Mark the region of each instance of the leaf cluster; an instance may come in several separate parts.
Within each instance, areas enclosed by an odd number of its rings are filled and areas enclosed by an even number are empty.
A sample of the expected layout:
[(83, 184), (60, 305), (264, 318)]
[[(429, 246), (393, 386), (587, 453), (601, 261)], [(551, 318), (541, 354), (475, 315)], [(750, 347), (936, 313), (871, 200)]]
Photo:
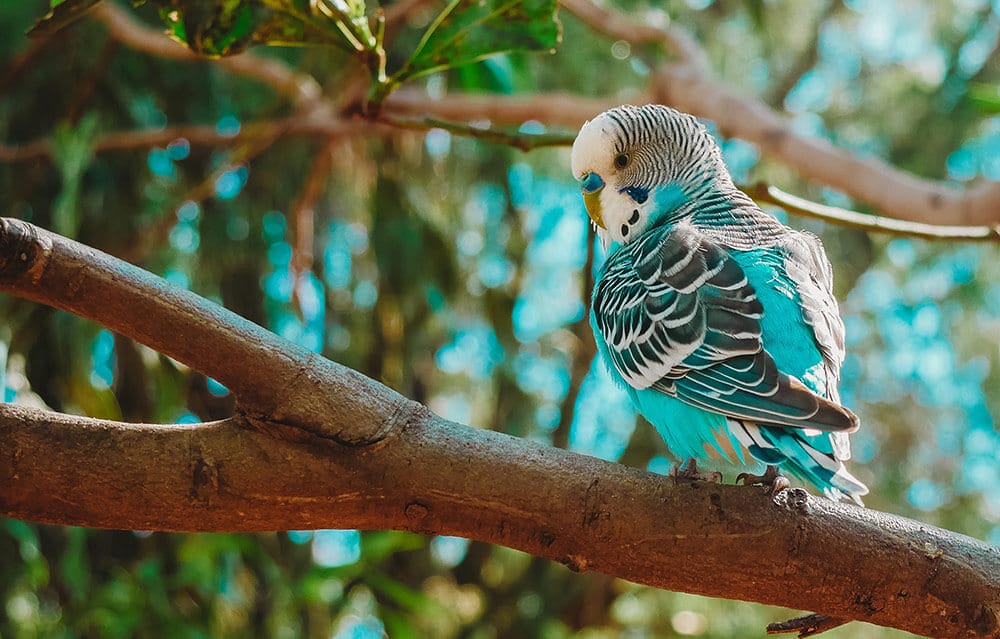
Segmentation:
[[(451, 0), (429, 24), (415, 48), (397, 70), (388, 71), (385, 31), (386, 23), (385, 12), (380, 8), (371, 10), (363, 0), (217, 0), (209, 3), (192, 0), (148, 0), (156, 7), (172, 38), (199, 54), (210, 57), (236, 55), (255, 45), (332, 46), (353, 54), (368, 70), (370, 76), (369, 107), (374, 108), (405, 81), (430, 73), (463, 66), (498, 54), (516, 51), (553, 51), (561, 39), (561, 26), (556, 14), (557, 0)], [(36, 37), (51, 35), (79, 19), (101, 0), (51, 0), (51, 11), (37, 22), (29, 34)]]

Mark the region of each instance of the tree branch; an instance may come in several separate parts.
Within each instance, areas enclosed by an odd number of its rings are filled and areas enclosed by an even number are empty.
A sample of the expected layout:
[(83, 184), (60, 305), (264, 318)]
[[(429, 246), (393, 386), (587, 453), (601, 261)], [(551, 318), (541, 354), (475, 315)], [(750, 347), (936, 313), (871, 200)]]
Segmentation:
[[(724, 134), (746, 140), (758, 146), (763, 153), (789, 166), (803, 177), (820, 181), (874, 207), (886, 216), (920, 223), (954, 225), (988, 225), (1000, 222), (1000, 183), (988, 182), (964, 189), (942, 182), (921, 178), (896, 168), (878, 158), (860, 158), (821, 139), (806, 137), (794, 133), (787, 116), (776, 112), (759, 99), (745, 95), (712, 79), (698, 54), (689, 51), (680, 57), (680, 63), (663, 63), (653, 72), (649, 91), (653, 100), (714, 121)], [(639, 44), (650, 41), (652, 25), (619, 12), (602, 8), (611, 27), (606, 32), (603, 24), (587, 17), (595, 11), (590, 0), (563, 0), (562, 4), (598, 31)], [(679, 40), (700, 49), (690, 36), (684, 39), (676, 25), (670, 23), (669, 28), (661, 28), (661, 40), (668, 49), (677, 50)]]
[[(251, 53), (244, 53), (216, 60), (212, 62), (235, 74), (251, 78), (271, 87), (278, 93), (286, 96), (299, 105), (314, 103), (322, 99), (322, 88), (316, 80), (307, 74), (296, 72), (280, 61)], [(104, 24), (112, 37), (129, 47), (162, 58), (205, 63), (206, 58), (198, 55), (181, 44), (170, 39), (161, 31), (144, 26), (127, 12), (111, 2), (102, 2), (93, 9), (90, 15)]]
[[(948, 183), (920, 178), (874, 158), (860, 158), (821, 139), (803, 137), (794, 133), (786, 117), (755, 98), (743, 95), (711, 79), (705, 51), (686, 31), (665, 19), (660, 27), (651, 18), (640, 21), (624, 13), (601, 7), (587, 0), (564, 0), (562, 5), (587, 24), (610, 37), (625, 39), (636, 45), (660, 42), (676, 59), (657, 68), (646, 91), (636, 96), (635, 102), (659, 101), (714, 121), (725, 134), (749, 140), (769, 156), (793, 168), (804, 177), (819, 181), (873, 206), (886, 216), (920, 223), (943, 225), (993, 225), (1000, 221), (1000, 183), (986, 182), (962, 189)], [(397, 91), (388, 98), (383, 110), (386, 121), (407, 127), (426, 126), (428, 122), (489, 120), (495, 124), (517, 125), (529, 120), (575, 129), (592, 116), (618, 103), (617, 98), (591, 99), (569, 94), (545, 94), (525, 97), (450, 95), (443, 99), (431, 99), (422, 93)], [(279, 61), (243, 53), (216, 62), (231, 72), (259, 80), (299, 103), (325, 111), (304, 125), (290, 126), (287, 133), (296, 133), (345, 124), (324, 108), (320, 85), (310, 76), (296, 72)], [(163, 57), (194, 61), (200, 58), (155, 30), (143, 26), (114, 4), (102, 3), (92, 13), (108, 27), (112, 36), (132, 48)], [(555, 135), (538, 138), (470, 127), (458, 132), (524, 148), (561, 142), (565, 136)], [(15, 148), (0, 148), (0, 160), (24, 159), (48, 153), (46, 141)], [(162, 140), (166, 134), (122, 134), (103, 139), (101, 149), (119, 148), (143, 138)], [(205, 140), (211, 132), (196, 131)]]
[[(214, 146), (233, 146), (258, 138), (278, 134), (282, 136), (311, 136), (329, 138), (340, 138), (350, 135), (370, 135), (389, 128), (358, 119), (351, 119), (335, 116), (320, 109), (297, 112), (288, 118), (260, 120), (242, 123), (238, 133), (220, 133), (215, 126), (203, 125), (184, 125), (145, 130), (115, 131), (104, 133), (95, 140), (91, 150), (95, 153), (113, 152), (164, 146), (175, 140), (183, 138), (193, 145)], [(0, 162), (25, 161), (52, 157), (53, 151), (51, 140), (43, 139), (20, 145), (0, 145)]]
[(290, 265), (292, 280), (295, 284), (292, 289), (292, 301), (301, 319), (302, 311), (298, 284), (303, 275), (312, 270), (314, 265), (315, 227), (315, 210), (327, 184), (334, 154), (339, 141), (335, 136), (322, 141), (319, 149), (314, 153), (309, 170), (306, 175), (299, 195), (290, 206), (292, 222), (292, 254)]
[[(764, 154), (788, 166), (804, 178), (817, 180), (877, 209), (884, 216), (933, 225), (994, 225), (1000, 222), (1000, 182), (983, 182), (963, 189), (946, 182), (920, 178), (876, 158), (860, 158), (821, 139), (800, 136), (793, 131), (788, 118), (756, 98), (742, 94), (711, 78), (707, 56), (700, 45), (687, 31), (664, 16), (658, 20), (646, 15), (641, 20), (619, 11), (601, 7), (588, 0), (563, 0), (562, 6), (600, 33), (638, 45), (660, 43), (674, 58), (656, 68), (645, 90), (634, 97), (634, 102), (660, 102), (714, 121), (724, 134), (746, 140), (758, 146)], [(493, 124), (516, 125), (534, 119), (550, 127), (577, 128), (586, 120), (620, 102), (614, 98), (593, 99), (571, 94), (538, 94), (527, 97), (451, 95), (436, 100), (416, 91), (396, 91), (385, 101), (383, 115), (461, 121), (490, 120)], [(322, 96), (321, 87), (312, 77), (295, 71), (279, 61), (247, 53), (215, 61), (233, 73), (256, 79), (301, 104), (332, 106)], [(110, 3), (101, 3), (91, 14), (107, 26), (113, 37), (137, 50), (172, 59), (196, 60), (200, 58), (154, 29), (141, 25), (126, 12)], [(45, 147), (33, 145), (29, 148), (1, 149), (0, 160), (38, 155)], [(495, 140), (502, 143), (520, 142), (522, 138), (500, 136)]]
[(944, 226), (924, 224), (882, 217), (817, 203), (801, 198), (770, 185), (759, 183), (743, 190), (753, 199), (759, 203), (768, 203), (776, 205), (792, 214), (821, 220), (843, 226), (874, 232), (938, 241), (977, 241), (1000, 242), (1000, 224), (992, 226)]
[(6, 405), (0, 406), (0, 514), (42, 522), (146, 530), (254, 531), (328, 527), (399, 530), (454, 535), (508, 546), (561, 562), (574, 571), (593, 570), (666, 589), (770, 603), (880, 624), (938, 637), (1000, 637), (1000, 551), (973, 539), (891, 515), (830, 502), (793, 488), (773, 500), (760, 490), (726, 485), (676, 484), (661, 476), (445, 420), (370, 379), (294, 345), (224, 309), (117, 259), (15, 219), (0, 219), (0, 290), (67, 310), (100, 323), (179, 360), (227, 385), (238, 399), (239, 414), (225, 421), (192, 425), (123, 424)]
[[(660, 102), (714, 121), (725, 134), (751, 141), (767, 154), (792, 167), (803, 177), (816, 179), (873, 206), (883, 214), (892, 218), (936, 225), (994, 225), (1000, 222), (1000, 183), (986, 182), (964, 189), (921, 178), (899, 170), (878, 159), (857, 157), (819, 138), (805, 138), (793, 133), (788, 120), (757, 100), (743, 96), (724, 86), (686, 74), (684, 70), (671, 66), (658, 70), (659, 81), (651, 87), (660, 93), (637, 95), (634, 103)], [(586, 120), (619, 102), (613, 99), (583, 98), (568, 94), (517, 96), (480, 96), (453, 94), (442, 100), (434, 100), (412, 91), (400, 91), (388, 98), (384, 111), (414, 117), (432, 117), (450, 120), (487, 119), (496, 124), (512, 125), (535, 119), (549, 126), (578, 127)]]
[[(267, 425), (293, 424), (292, 433), (301, 430), (348, 445), (371, 444), (381, 439), (396, 423), (419, 406), (386, 389), (366, 393), (362, 375), (293, 344), (223, 308), (132, 265), (19, 220), (0, 217), (0, 290), (86, 317), (184, 363), (225, 385), (233, 392), (242, 412), (251, 421), (266, 420)], [(341, 420), (333, 431), (327, 416), (333, 414)]]
[(464, 136), (513, 147), (525, 152), (538, 148), (557, 146), (571, 146), (575, 137), (575, 133), (528, 133), (503, 130), (490, 126), (476, 126), (462, 122), (457, 122), (431, 118), (416, 119), (389, 116), (382, 114), (376, 121), (393, 127), (411, 130), (424, 131), (436, 128), (445, 130), (456, 135)]
[(886, 216), (920, 223), (943, 225), (990, 225), (1000, 222), (1000, 182), (984, 182), (962, 189), (948, 183), (922, 178), (896, 168), (877, 158), (860, 158), (822, 139), (804, 137), (794, 133), (787, 117), (776, 112), (754, 98), (747, 97), (723, 85), (690, 76), (676, 69), (666, 67), (657, 71), (657, 100), (714, 121), (725, 135), (746, 140), (758, 146), (763, 153), (791, 167), (802, 177), (819, 181), (873, 207)]
[[(212, 126), (182, 126), (146, 131), (111, 132), (100, 138), (92, 149), (96, 153), (164, 145), (181, 138), (195, 145), (236, 145), (273, 131), (283, 136), (292, 135), (325, 136), (331, 144), (348, 135), (363, 135), (380, 129), (383, 133), (390, 127), (418, 130), (443, 128), (454, 134), (469, 136), (515, 147), (527, 152), (537, 148), (572, 144), (573, 135), (557, 133), (526, 134), (490, 128), (479, 128), (454, 122), (427, 118), (422, 120), (382, 116), (375, 125), (362, 120), (349, 120), (318, 114), (309, 114), (280, 120), (246, 123), (236, 135), (221, 134)], [(815, 218), (834, 224), (875, 232), (932, 240), (1000, 242), (1000, 224), (983, 226), (931, 225), (887, 218), (820, 204), (796, 196), (771, 185), (758, 183), (744, 189), (756, 202), (774, 204), (795, 215)], [(42, 140), (16, 147), (0, 146), (0, 161), (21, 161), (52, 156), (50, 141)], [(145, 247), (137, 247), (132, 256), (143, 254)], [(217, 176), (213, 175), (203, 183), (211, 186)]]

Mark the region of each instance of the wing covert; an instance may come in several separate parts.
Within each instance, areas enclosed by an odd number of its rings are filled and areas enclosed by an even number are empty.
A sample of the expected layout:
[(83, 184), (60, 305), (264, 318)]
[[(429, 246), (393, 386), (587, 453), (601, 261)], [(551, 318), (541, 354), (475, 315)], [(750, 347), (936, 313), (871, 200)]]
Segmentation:
[(691, 225), (682, 224), (655, 229), (611, 254), (595, 289), (592, 308), (594, 324), (605, 344), (611, 364), (630, 386), (636, 389), (652, 388), (714, 412), (767, 424), (848, 432), (857, 428), (857, 418), (847, 410), (816, 395), (796, 379), (780, 372), (771, 356), (763, 350), (760, 319), (764, 309), (742, 268), (724, 248)]

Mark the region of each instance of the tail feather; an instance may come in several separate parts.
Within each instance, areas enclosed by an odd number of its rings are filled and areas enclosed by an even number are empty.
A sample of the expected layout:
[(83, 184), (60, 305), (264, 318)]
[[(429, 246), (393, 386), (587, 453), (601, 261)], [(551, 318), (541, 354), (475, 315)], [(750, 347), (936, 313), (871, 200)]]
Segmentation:
[(823, 433), (813, 437), (806, 436), (800, 431), (778, 428), (730, 419), (727, 423), (731, 433), (748, 451), (756, 459), (770, 465), (775, 465), (789, 473), (814, 485), (823, 491), (828, 498), (838, 501), (847, 499), (863, 506), (861, 497), (868, 493), (868, 488), (848, 471), (830, 438), (830, 434)]

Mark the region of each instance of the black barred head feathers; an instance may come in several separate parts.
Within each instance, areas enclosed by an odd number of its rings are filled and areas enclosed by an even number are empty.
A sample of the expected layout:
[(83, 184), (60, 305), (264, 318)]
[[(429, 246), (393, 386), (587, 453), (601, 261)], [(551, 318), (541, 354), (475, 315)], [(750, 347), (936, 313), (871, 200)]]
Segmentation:
[(680, 210), (713, 187), (732, 187), (732, 182), (724, 165), (718, 145), (702, 124), (692, 116), (662, 105), (631, 106), (626, 105), (606, 111), (583, 126), (574, 143), (572, 153), (572, 173), (580, 182), (588, 212), (605, 242), (627, 243), (642, 232), (650, 222)]

